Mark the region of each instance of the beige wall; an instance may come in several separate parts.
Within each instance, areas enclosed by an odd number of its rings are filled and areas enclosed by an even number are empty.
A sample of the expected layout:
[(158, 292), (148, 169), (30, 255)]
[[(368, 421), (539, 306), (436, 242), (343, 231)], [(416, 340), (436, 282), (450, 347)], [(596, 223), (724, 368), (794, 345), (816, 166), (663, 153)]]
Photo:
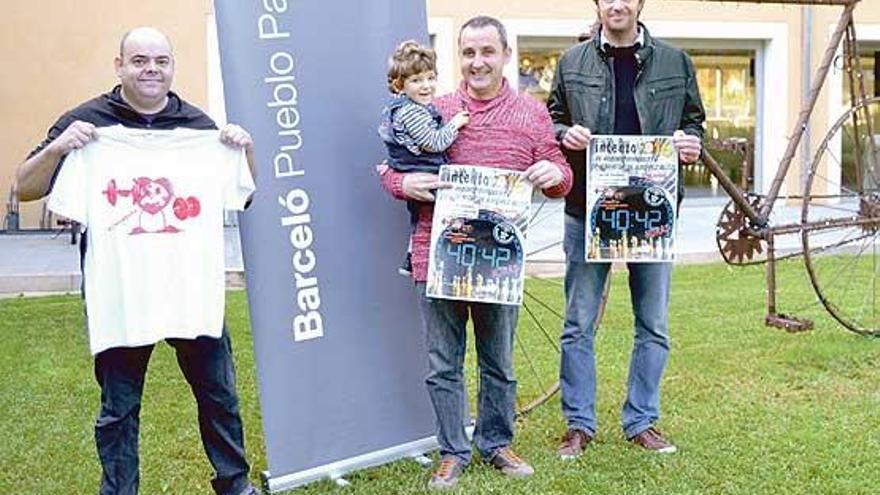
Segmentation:
[[(204, 105), (206, 101), (206, 16), (210, 9), (210, 0), (162, 1), (141, 2), (102, 0), (54, 0), (50, 2), (35, 2), (31, 0), (4, 0), (0, 32), (0, 55), (5, 71), (0, 80), (0, 196), (2, 203), (0, 215), (6, 215), (5, 203), (17, 166), (31, 149), (42, 140), (48, 128), (61, 113), (83, 101), (112, 87), (116, 80), (112, 62), (118, 50), (118, 40), (125, 31), (138, 25), (154, 25), (166, 31), (174, 44), (177, 67), (176, 79), (173, 88), (195, 104)], [(27, 227), (36, 225), (41, 208), (39, 204), (22, 205)]]
[[(140, 25), (155, 25), (167, 31), (175, 46), (177, 73), (174, 89), (199, 106), (207, 106), (207, 87), (206, 18), (212, 11), (212, 0), (154, 0), (147, 2), (96, 0), (54, 0), (50, 9), (43, 3), (24, 0), (4, 0), (4, 15), (0, 23), (0, 54), (7, 70), (0, 83), (0, 107), (4, 110), (0, 123), (0, 196), (4, 203), (17, 165), (40, 140), (59, 114), (80, 102), (111, 87), (115, 81), (112, 64), (119, 38), (128, 28)], [(791, 132), (800, 106), (802, 61), (801, 48), (802, 8), (790, 6), (703, 2), (688, 0), (648, 0), (642, 18), (649, 26), (656, 21), (694, 21), (784, 23), (788, 28), (788, 77), (789, 105), (785, 128), (776, 130), (786, 136)], [(560, 36), (574, 36), (591, 24), (595, 16), (595, 8), (591, 0), (479, 0), (427, 0), (429, 17), (447, 19), (454, 37), (455, 28), (475, 14), (489, 14), (507, 21), (574, 20), (572, 32), (556, 33)], [(815, 7), (812, 64), (816, 67), (821, 56), (821, 45), (828, 36), (839, 9), (835, 7)], [(812, 122), (814, 148), (822, 138), (829, 119), (827, 89), (816, 108), (817, 113)], [(880, 26), (880, 0), (864, 0), (856, 12), (858, 22)], [(40, 209), (38, 205), (23, 205), (27, 226), (34, 226)], [(448, 68), (450, 78), (457, 80), (454, 55)], [(797, 172), (788, 181), (789, 190), (797, 191)], [(773, 95), (769, 95), (766, 105), (774, 105)]]

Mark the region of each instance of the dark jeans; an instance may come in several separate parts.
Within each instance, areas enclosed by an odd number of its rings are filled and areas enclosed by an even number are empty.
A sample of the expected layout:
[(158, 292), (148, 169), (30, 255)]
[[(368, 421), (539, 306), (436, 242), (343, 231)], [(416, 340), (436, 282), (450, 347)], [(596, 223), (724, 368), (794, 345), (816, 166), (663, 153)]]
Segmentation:
[[(249, 466), (246, 462), (243, 439), (243, 432), (235, 386), (235, 377), (230, 340), (225, 328), (220, 339), (201, 337), (194, 339), (167, 339), (168, 344), (175, 348), (178, 363), (196, 398), (199, 424), (203, 446), (216, 474), (212, 482), (213, 490), (220, 495), (237, 495), (248, 487)], [(139, 471), (138, 444), (140, 404), (147, 367), (154, 345), (133, 348), (113, 348), (100, 353), (95, 358), (95, 376), (101, 388), (101, 407), (95, 426), (95, 436), (98, 454), (102, 465), (101, 495), (128, 495), (138, 493)]]
[(518, 315), (518, 306), (479, 303), (429, 298), (425, 296), (425, 282), (418, 282), (416, 287), (419, 294), (426, 335), (429, 371), (426, 384), (436, 417), (438, 429), (437, 437), (442, 456), (454, 456), (467, 465), (471, 459), (471, 450), (465, 427), (468, 422), (467, 393), (463, 374), (466, 349), (467, 322), (470, 317), (473, 324), (479, 372), (478, 411), (473, 440), (482, 457), (488, 461), (500, 449), (511, 444), (514, 434), (516, 387), (512, 359), (514, 336)]

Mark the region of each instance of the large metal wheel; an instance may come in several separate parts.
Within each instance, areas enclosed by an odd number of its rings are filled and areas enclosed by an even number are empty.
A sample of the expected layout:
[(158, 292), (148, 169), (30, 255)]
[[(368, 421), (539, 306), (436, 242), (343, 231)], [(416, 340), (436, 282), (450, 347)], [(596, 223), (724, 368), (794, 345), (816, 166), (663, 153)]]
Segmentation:
[[(516, 412), (518, 417), (527, 414), (548, 401), (559, 391), (560, 337), (564, 321), (565, 303), (563, 279), (565, 264), (562, 248), (563, 217), (564, 203), (560, 200), (543, 199), (534, 203), (529, 228), (526, 268), (527, 278), (524, 290), (524, 303), (520, 308), (513, 358), (515, 375), (518, 383)], [(469, 344), (466, 367), (473, 372), (469, 374), (469, 402), (472, 416), (476, 414), (477, 403), (476, 398), (479, 382), (479, 374), (473, 345)], [(598, 322), (602, 319), (611, 279), (610, 275), (603, 295)]]
[[(559, 390), (558, 378), (561, 355), (559, 338), (564, 320), (564, 292), (561, 278), (536, 277), (530, 277), (526, 284), (526, 301), (521, 309), (514, 355), (518, 384), (517, 415), (521, 416), (527, 414), (553, 397)], [(601, 324), (607, 302), (611, 284), (610, 273), (603, 291), (596, 326), (596, 332)], [(556, 333), (551, 333), (547, 327), (547, 321), (552, 322)], [(548, 335), (554, 336), (554, 340), (546, 339)], [(560, 268), (564, 269), (564, 262)]]
[(863, 335), (880, 336), (880, 220), (880, 134), (880, 99), (873, 98), (851, 108), (834, 124), (815, 154), (805, 185), (801, 219), (803, 224), (801, 235), (807, 271), (818, 298), (831, 315), (847, 329)]

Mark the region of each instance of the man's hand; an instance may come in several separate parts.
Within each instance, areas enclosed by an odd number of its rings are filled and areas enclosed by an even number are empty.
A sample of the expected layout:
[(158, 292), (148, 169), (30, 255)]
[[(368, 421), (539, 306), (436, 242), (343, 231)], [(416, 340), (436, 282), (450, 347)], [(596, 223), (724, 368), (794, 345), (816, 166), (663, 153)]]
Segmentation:
[(71, 151), (81, 148), (97, 138), (96, 126), (91, 123), (77, 120), (72, 123), (44, 148), (39, 152), (19, 165), (16, 173), (17, 191), (19, 201), (29, 201), (39, 199), (46, 195), (54, 173), (58, 166), (60, 160)]
[(562, 145), (567, 149), (574, 151), (582, 151), (588, 146), (591, 138), (591, 131), (588, 129), (580, 125), (574, 125), (567, 130), (562, 140)]
[(435, 202), (435, 197), (432, 190), (452, 187), (449, 183), (441, 182), (437, 175), (423, 172), (414, 172), (412, 173), (406, 173), (403, 178), (401, 186), (405, 196), (413, 200), (427, 202)]
[(225, 144), (237, 148), (242, 148), (249, 152), (253, 147), (253, 141), (250, 134), (243, 128), (234, 124), (227, 124), (220, 130), (220, 140)]
[(677, 151), (678, 151), (679, 159), (683, 164), (692, 164), (698, 160), (701, 154), (702, 146), (701, 141), (699, 137), (687, 134), (680, 130), (676, 130), (673, 135), (673, 143)]
[(81, 148), (93, 140), (97, 138), (96, 126), (91, 123), (77, 120), (72, 123), (55, 139), (47, 145), (46, 151), (59, 158), (73, 150)]
[(546, 189), (557, 185), (562, 182), (564, 177), (562, 172), (559, 167), (555, 164), (546, 160), (542, 160), (535, 163), (523, 172), (523, 177), (530, 182), (536, 187), (540, 189)]

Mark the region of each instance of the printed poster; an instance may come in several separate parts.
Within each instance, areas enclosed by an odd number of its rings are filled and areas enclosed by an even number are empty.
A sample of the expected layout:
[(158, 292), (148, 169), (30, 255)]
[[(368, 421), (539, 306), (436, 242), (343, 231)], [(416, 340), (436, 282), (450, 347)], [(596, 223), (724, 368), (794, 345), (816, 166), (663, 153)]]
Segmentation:
[(525, 240), (531, 203), (532, 187), (518, 171), (467, 165), (443, 165), (439, 172), (440, 180), (451, 184), (451, 188), (438, 190), (433, 219), (426, 293), (428, 297), (510, 305), (522, 305), (525, 268)]
[(592, 136), (587, 161), (587, 204), (585, 250), (587, 262), (625, 261), (630, 262), (672, 262), (675, 256), (675, 236), (678, 183), (678, 158), (670, 136)]

